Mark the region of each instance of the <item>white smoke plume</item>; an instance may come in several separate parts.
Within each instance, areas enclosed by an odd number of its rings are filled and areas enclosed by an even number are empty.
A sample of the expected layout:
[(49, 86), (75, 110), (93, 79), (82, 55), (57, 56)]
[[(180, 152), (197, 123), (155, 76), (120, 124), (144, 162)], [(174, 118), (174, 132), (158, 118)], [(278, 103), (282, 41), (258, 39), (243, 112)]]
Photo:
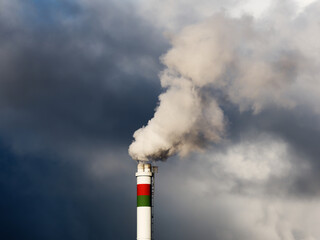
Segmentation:
[[(163, 160), (175, 154), (183, 156), (192, 151), (204, 149), (210, 142), (217, 142), (222, 138), (225, 131), (226, 121), (221, 106), (222, 102), (228, 102), (238, 106), (240, 111), (250, 110), (255, 114), (270, 106), (276, 107), (293, 108), (298, 105), (308, 104), (308, 100), (303, 99), (300, 95), (307, 94), (313, 104), (314, 98), (318, 99), (319, 94), (319, 81), (316, 76), (319, 71), (319, 55), (320, 43), (315, 36), (319, 36), (319, 28), (312, 20), (320, 5), (316, 3), (307, 10), (297, 15), (288, 13), (284, 18), (283, 13), (275, 12), (267, 18), (257, 20), (249, 16), (233, 18), (224, 13), (217, 14), (203, 22), (186, 27), (178, 34), (171, 37), (172, 47), (162, 58), (162, 62), (167, 66), (160, 76), (162, 87), (167, 90), (159, 96), (159, 104), (153, 117), (146, 126), (138, 130), (133, 134), (135, 139), (129, 148), (129, 153), (134, 160)], [(309, 107), (319, 110), (317, 105)]]

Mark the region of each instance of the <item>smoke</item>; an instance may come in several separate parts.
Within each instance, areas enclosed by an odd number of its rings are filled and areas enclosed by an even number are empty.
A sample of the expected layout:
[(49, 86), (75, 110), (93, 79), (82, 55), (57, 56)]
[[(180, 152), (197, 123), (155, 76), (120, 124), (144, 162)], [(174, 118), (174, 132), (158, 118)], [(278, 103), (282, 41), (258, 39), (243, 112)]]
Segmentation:
[(189, 151), (203, 148), (208, 140), (214, 141), (218, 141), (223, 130), (223, 114), (217, 103), (213, 98), (209, 99), (201, 95), (201, 90), (196, 87), (189, 79), (175, 76), (165, 72), (162, 78), (162, 85), (167, 84), (168, 89), (165, 93), (160, 95), (160, 104), (156, 111), (154, 118), (149, 121), (147, 126), (137, 130), (134, 134), (136, 141), (131, 145), (129, 150), (130, 154), (134, 159), (143, 160), (153, 159), (158, 160), (165, 160), (170, 156), (178, 152), (182, 155), (186, 155)]
[[(204, 149), (211, 143), (220, 142), (225, 132), (227, 119), (222, 110), (225, 104), (231, 104), (237, 106), (240, 112), (245, 111), (250, 111), (254, 114), (258, 114), (264, 109), (270, 107), (291, 109), (299, 105), (311, 107), (315, 111), (319, 111), (318, 106), (314, 105), (314, 99), (318, 100), (318, 90), (314, 86), (319, 83), (315, 75), (319, 72), (317, 55), (320, 45), (314, 36), (319, 33), (319, 29), (312, 20), (320, 6), (317, 2), (311, 7), (298, 15), (289, 9), (285, 18), (283, 13), (275, 11), (267, 17), (258, 19), (248, 16), (233, 18), (224, 13), (217, 14), (203, 22), (185, 27), (180, 33), (171, 37), (172, 48), (162, 57), (162, 61), (166, 68), (160, 75), (161, 85), (166, 91), (159, 96), (159, 104), (152, 119), (143, 127), (134, 133), (134, 140), (129, 149), (129, 153), (134, 160), (164, 160), (175, 154), (183, 156), (190, 152)], [(309, 102), (300, 96), (308, 94)]]

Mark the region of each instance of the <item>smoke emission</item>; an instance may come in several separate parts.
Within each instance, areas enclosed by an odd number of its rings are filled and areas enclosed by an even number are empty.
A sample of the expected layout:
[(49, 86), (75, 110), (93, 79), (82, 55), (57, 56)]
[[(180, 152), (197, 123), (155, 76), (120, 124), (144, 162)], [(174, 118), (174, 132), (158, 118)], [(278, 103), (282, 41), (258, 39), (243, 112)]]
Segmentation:
[[(175, 154), (183, 156), (192, 151), (204, 150), (209, 144), (219, 142), (222, 138), (226, 130), (226, 118), (223, 112), (223, 104), (231, 104), (237, 106), (240, 112), (250, 111), (254, 114), (259, 114), (264, 108), (272, 107), (292, 109), (298, 105), (309, 104), (296, 93), (303, 91), (308, 93), (309, 99), (318, 96), (312, 85), (318, 81), (315, 77), (317, 62), (315, 50), (319, 50), (319, 43), (310, 36), (312, 28), (317, 27), (302, 14), (292, 18), (277, 18), (277, 24), (273, 24), (272, 17), (259, 20), (249, 16), (244, 16), (237, 18), (229, 16), (225, 13), (219, 13), (200, 23), (188, 26), (172, 37), (171, 41), (172, 47), (161, 59), (166, 68), (160, 75), (161, 84), (165, 91), (159, 97), (159, 104), (155, 111), (154, 117), (144, 126), (134, 133), (134, 140), (129, 149), (130, 156), (136, 160), (164, 160)], [(312, 106), (318, 112), (317, 106)], [(300, 18), (306, 18), (303, 22)]]

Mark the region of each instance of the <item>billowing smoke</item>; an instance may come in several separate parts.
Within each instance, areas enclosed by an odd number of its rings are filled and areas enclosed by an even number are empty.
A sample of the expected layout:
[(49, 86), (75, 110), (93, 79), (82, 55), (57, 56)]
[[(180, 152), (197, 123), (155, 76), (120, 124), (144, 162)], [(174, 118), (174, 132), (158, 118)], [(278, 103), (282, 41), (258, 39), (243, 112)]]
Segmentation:
[(140, 160), (146, 160), (150, 159), (163, 160), (178, 152), (182, 155), (187, 154), (190, 150), (202, 149), (208, 141), (218, 141), (224, 129), (223, 114), (214, 98), (210, 97), (201, 96), (201, 88), (198, 88), (190, 79), (177, 76), (168, 72), (164, 72), (162, 78), (162, 85), (168, 87), (167, 91), (159, 97), (160, 104), (156, 111), (154, 118), (150, 120), (147, 126), (136, 131), (134, 135), (136, 140), (129, 148), (130, 155), (135, 159)]
[[(134, 160), (164, 160), (175, 154), (183, 156), (192, 151), (204, 149), (212, 142), (218, 142), (224, 135), (226, 124), (226, 119), (222, 109), (225, 103), (232, 104), (238, 107), (240, 111), (252, 111), (253, 114), (258, 114), (266, 107), (291, 108), (309, 103), (301, 95), (307, 93), (308, 98), (318, 98), (317, 90), (313, 86), (319, 82), (316, 77), (318, 61), (317, 56), (320, 45), (313, 35), (317, 27), (306, 14), (285, 18), (278, 18), (275, 14), (267, 19), (256, 20), (248, 16), (237, 18), (230, 17), (223, 13), (219, 13), (203, 22), (186, 27), (178, 34), (171, 37), (172, 47), (161, 59), (167, 68), (160, 74), (162, 87), (167, 90), (159, 96), (159, 104), (152, 119), (143, 127), (134, 133), (134, 141), (129, 148), (129, 153)], [(310, 106), (316, 110), (318, 106)]]

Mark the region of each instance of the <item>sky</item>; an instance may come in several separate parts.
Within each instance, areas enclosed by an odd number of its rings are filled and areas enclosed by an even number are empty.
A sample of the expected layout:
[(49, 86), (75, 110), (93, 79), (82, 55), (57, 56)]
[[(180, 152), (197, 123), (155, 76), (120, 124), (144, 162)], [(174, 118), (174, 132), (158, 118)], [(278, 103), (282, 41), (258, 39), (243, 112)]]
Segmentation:
[[(156, 177), (155, 214), (155, 239), (254, 240), (320, 240), (319, 224), (320, 218), (320, 118), (319, 45), (320, 30), (319, 25), (320, 1), (304, 1), (202, 0), (196, 1), (116, 0), (0, 0), (0, 234), (0, 239), (51, 240), (67, 240), (136, 239), (136, 162), (128, 155), (128, 148), (135, 139), (133, 134), (151, 119), (178, 119), (184, 115), (177, 111), (176, 115), (164, 114), (159, 118), (153, 114), (176, 104), (167, 93), (182, 86), (180, 80), (191, 82), (194, 90), (201, 96), (199, 119), (184, 129), (193, 133), (183, 140), (178, 134), (179, 143), (168, 160), (157, 162), (160, 170)], [(199, 136), (206, 144), (196, 144), (190, 136)], [(208, 119), (216, 119), (208, 124)], [(173, 137), (170, 131), (166, 136)]]

